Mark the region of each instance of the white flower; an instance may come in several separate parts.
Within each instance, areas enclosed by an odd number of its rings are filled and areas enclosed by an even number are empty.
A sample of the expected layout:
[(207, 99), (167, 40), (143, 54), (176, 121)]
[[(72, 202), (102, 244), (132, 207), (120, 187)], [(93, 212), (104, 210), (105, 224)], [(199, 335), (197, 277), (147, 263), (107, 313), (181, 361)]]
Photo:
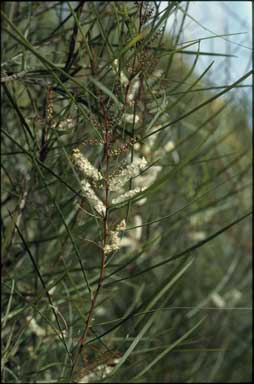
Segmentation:
[(139, 159), (141, 158), (136, 159), (129, 165), (125, 168), (116, 176), (110, 179), (110, 190), (113, 191), (119, 191), (123, 185), (127, 182), (132, 178), (136, 176), (146, 167), (147, 163), (146, 159), (143, 157), (144, 158)]
[(80, 383), (84, 383), (99, 382), (101, 382), (98, 380), (103, 379), (111, 373), (114, 368), (115, 365), (118, 364), (119, 360), (118, 358), (115, 358), (110, 365), (104, 364), (98, 365), (95, 369), (95, 370), (88, 373), (87, 373), (76, 382)]
[[(154, 152), (161, 152), (161, 150), (157, 151), (154, 151), (154, 146), (159, 133), (160, 132), (156, 132), (147, 138), (145, 143), (142, 148), (144, 153), (146, 156), (151, 155), (156, 153)], [(154, 129), (155, 131), (161, 127), (163, 125), (158, 125), (154, 127)]]
[(201, 213), (198, 213), (194, 215), (189, 218), (191, 227), (192, 226), (197, 226), (210, 221), (215, 213), (215, 210), (213, 209), (208, 209)]
[(140, 80), (138, 78), (134, 78), (131, 83), (129, 89), (126, 99), (127, 103), (130, 105), (132, 105), (134, 101), (134, 99), (137, 93), (140, 86)]
[(103, 179), (103, 177), (99, 171), (91, 164), (87, 158), (80, 153), (79, 149), (74, 149), (72, 155), (74, 163), (85, 176), (95, 181), (98, 181)]
[(129, 247), (132, 251), (138, 248), (139, 248), (139, 242), (141, 238), (142, 234), (142, 217), (139, 215), (135, 215), (134, 217), (134, 221), (133, 226), (138, 228), (133, 228), (132, 230), (128, 231), (128, 236), (125, 236), (121, 238), (120, 243), (120, 247)]
[(106, 244), (104, 247), (104, 252), (105, 254), (109, 254), (114, 251), (118, 250), (121, 247), (116, 243), (114, 244)]
[(128, 78), (126, 76), (123, 71), (120, 71), (120, 81), (122, 85), (123, 83), (124, 87), (125, 85), (126, 87), (129, 82)]
[(142, 217), (139, 215), (135, 215), (134, 218), (134, 226), (136, 227), (133, 233), (133, 236), (137, 241), (141, 239), (142, 233)]
[(242, 292), (236, 289), (233, 289), (231, 290), (225, 294), (225, 298), (228, 306), (234, 306), (240, 300), (242, 296)]
[(157, 78), (161, 77), (163, 75), (164, 71), (162, 69), (158, 69), (154, 71), (152, 75), (152, 77)]
[(127, 122), (132, 124), (133, 123), (133, 119), (135, 123), (139, 122), (140, 119), (138, 115), (135, 115), (135, 119), (134, 120), (134, 115), (132, 114), (126, 113), (125, 112), (122, 116), (123, 119)]
[(218, 293), (214, 292), (211, 296), (211, 299), (215, 305), (219, 308), (221, 308), (225, 307), (225, 303), (226, 304), (224, 300)]
[[(166, 152), (168, 152), (172, 151), (175, 147), (175, 143), (172, 141), (168, 141), (168, 142), (165, 146), (164, 148)], [(179, 163), (180, 159), (178, 152), (175, 149), (172, 153), (172, 155), (173, 159), (176, 164)]]
[(135, 196), (141, 192), (142, 192), (147, 188), (145, 187), (139, 187), (122, 194), (124, 195), (119, 196), (114, 199), (112, 199), (112, 203), (115, 204), (117, 204), (134, 197)]
[(124, 218), (117, 226), (116, 229), (116, 231), (121, 232), (121, 231), (125, 231), (126, 227), (126, 222)]
[(110, 231), (110, 235), (109, 244), (106, 244), (104, 247), (104, 253), (107, 254), (108, 254), (119, 249), (120, 249), (121, 245), (120, 244), (121, 240), (119, 236), (119, 233), (125, 231), (126, 227), (126, 222), (124, 218), (116, 227), (116, 230), (112, 231)]
[(107, 314), (107, 311), (105, 307), (103, 306), (99, 306), (95, 308), (95, 311), (96, 315), (101, 316), (103, 316)]
[(82, 190), (84, 194), (94, 208), (100, 215), (104, 216), (106, 212), (106, 208), (104, 204), (98, 197), (96, 194), (88, 181), (84, 179), (84, 180), (81, 181)]
[[(121, 72), (120, 70), (120, 80), (121, 84), (125, 85), (126, 87), (129, 82), (129, 81), (127, 77), (122, 70)], [(116, 58), (113, 63), (113, 70), (114, 68), (115, 72), (118, 72), (119, 70), (119, 62)]]
[(56, 285), (54, 286), (48, 291), (49, 295), (53, 295), (54, 292), (56, 288)]
[(148, 82), (149, 86), (152, 87), (153, 87), (159, 78), (161, 78), (164, 72), (163, 70), (159, 69), (158, 69), (154, 71), (150, 76), (147, 82)]
[(155, 181), (157, 177), (159, 172), (162, 170), (162, 166), (156, 165), (147, 169), (145, 173), (142, 175), (141, 175), (134, 179), (134, 183), (135, 187), (138, 187), (143, 185), (150, 186)]
[(137, 201), (136, 200), (136, 204), (140, 206), (144, 205), (147, 201), (147, 198), (145, 197), (141, 199)]
[(168, 152), (174, 149), (175, 147), (175, 145), (173, 141), (168, 141), (164, 148), (166, 152)]
[(139, 144), (138, 142), (134, 144), (134, 149), (135, 151), (139, 151), (141, 147), (140, 142)]
[(110, 234), (110, 244), (106, 244), (104, 247), (104, 253), (107, 254), (111, 253), (112, 252), (120, 249), (120, 241), (119, 232), (115, 231), (111, 231)]
[(199, 231), (195, 232), (189, 232), (189, 237), (193, 240), (197, 241), (201, 241), (205, 239), (206, 237), (206, 233), (202, 231)]
[(27, 322), (28, 320), (29, 326), (32, 332), (36, 334), (37, 336), (42, 337), (46, 335), (46, 333), (45, 329), (44, 329), (39, 326), (34, 318), (31, 317), (33, 316), (27, 316), (26, 318)]

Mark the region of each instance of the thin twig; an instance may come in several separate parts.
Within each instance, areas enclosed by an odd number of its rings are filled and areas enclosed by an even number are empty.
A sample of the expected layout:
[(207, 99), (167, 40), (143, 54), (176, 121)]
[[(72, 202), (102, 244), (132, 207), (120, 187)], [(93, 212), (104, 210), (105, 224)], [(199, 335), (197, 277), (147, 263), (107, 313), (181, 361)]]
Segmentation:
[(71, 374), (72, 375), (74, 371), (82, 351), (86, 342), (87, 337), (89, 329), (90, 328), (98, 296), (104, 280), (105, 272), (105, 257), (106, 255), (104, 250), (107, 243), (108, 233), (108, 220), (109, 198), (109, 157), (110, 159), (109, 150), (109, 143), (110, 139), (109, 137), (108, 120), (106, 112), (102, 101), (101, 104), (102, 109), (103, 113), (104, 123), (105, 128), (104, 145), (104, 150), (106, 161), (106, 165), (105, 178), (106, 182), (105, 189), (105, 206), (106, 208), (105, 215), (103, 218), (103, 243), (100, 269), (100, 273), (96, 289), (92, 299), (84, 331), (82, 336), (79, 342), (79, 348), (75, 359), (72, 367)]

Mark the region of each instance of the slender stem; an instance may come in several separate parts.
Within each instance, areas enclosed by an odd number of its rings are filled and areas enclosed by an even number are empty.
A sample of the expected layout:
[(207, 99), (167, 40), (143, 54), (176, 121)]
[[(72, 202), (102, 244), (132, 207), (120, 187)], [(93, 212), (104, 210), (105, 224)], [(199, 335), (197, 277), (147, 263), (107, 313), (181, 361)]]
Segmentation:
[(104, 124), (105, 129), (104, 142), (104, 151), (106, 159), (106, 166), (105, 177), (106, 181), (105, 186), (105, 208), (106, 206), (105, 214), (103, 218), (103, 244), (101, 257), (100, 274), (98, 280), (97, 287), (93, 296), (90, 307), (83, 334), (79, 342), (79, 349), (75, 359), (72, 367), (71, 376), (76, 366), (86, 341), (88, 333), (93, 317), (94, 311), (99, 293), (102, 286), (105, 274), (105, 261), (106, 257), (104, 249), (107, 243), (108, 233), (108, 220), (109, 198), (109, 161), (110, 157), (109, 152), (109, 143), (110, 139), (109, 137), (108, 120), (106, 112), (104, 107), (103, 102), (101, 102), (102, 112), (103, 110)]

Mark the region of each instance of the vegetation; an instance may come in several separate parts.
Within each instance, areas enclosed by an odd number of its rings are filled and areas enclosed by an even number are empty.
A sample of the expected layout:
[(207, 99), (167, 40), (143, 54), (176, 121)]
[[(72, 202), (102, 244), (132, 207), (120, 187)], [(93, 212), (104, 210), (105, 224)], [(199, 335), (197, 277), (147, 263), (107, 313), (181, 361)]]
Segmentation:
[[(211, 63), (201, 75), (196, 74), (196, 65), (203, 54), (201, 41), (183, 42), (182, 36), (188, 14), (188, 3), (171, 1), (162, 9), (159, 2), (4, 2), (2, 16), (2, 215), (2, 379), (4, 383), (41, 382), (245, 382), (251, 380), (251, 144), (251, 134), (246, 111), (248, 99), (237, 105), (233, 97), (252, 72), (247, 73), (235, 83), (214, 87), (205, 80), (212, 70), (216, 54), (211, 55)], [(175, 16), (177, 21), (174, 35), (169, 35), (166, 28), (168, 19)], [(185, 61), (186, 56), (191, 57), (192, 63)]]

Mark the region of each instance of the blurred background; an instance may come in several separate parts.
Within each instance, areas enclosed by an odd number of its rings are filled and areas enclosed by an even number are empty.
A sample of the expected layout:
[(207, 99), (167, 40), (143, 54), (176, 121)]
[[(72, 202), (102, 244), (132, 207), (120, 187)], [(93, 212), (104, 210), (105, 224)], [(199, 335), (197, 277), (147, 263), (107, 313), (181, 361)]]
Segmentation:
[[(181, 2), (180, 4), (184, 9), (188, 4), (188, 12), (186, 24), (180, 40), (182, 43), (203, 38), (210, 37), (201, 41), (200, 50), (212, 53), (225, 53), (233, 55), (233, 57), (200, 56), (196, 68), (200, 74), (214, 59), (215, 63), (211, 71), (208, 72), (206, 79), (210, 83), (215, 85), (228, 84), (235, 81), (248, 71), (253, 68), (252, 57), (252, 1), (212, 1), (208, 2), (196, 1), (192, 2)], [(246, 98), (248, 99), (246, 111), (250, 125), (252, 124), (252, 76), (242, 82), (250, 87), (243, 87), (231, 92), (237, 103), (242, 103)], [(181, 12), (176, 13), (169, 18), (167, 28), (171, 35), (175, 35), (176, 25), (183, 16)], [(216, 37), (216, 35), (225, 35), (239, 33), (239, 35)], [(161, 2), (161, 10), (166, 6), (166, 2)], [(191, 63), (191, 60), (187, 58), (187, 62)]]

